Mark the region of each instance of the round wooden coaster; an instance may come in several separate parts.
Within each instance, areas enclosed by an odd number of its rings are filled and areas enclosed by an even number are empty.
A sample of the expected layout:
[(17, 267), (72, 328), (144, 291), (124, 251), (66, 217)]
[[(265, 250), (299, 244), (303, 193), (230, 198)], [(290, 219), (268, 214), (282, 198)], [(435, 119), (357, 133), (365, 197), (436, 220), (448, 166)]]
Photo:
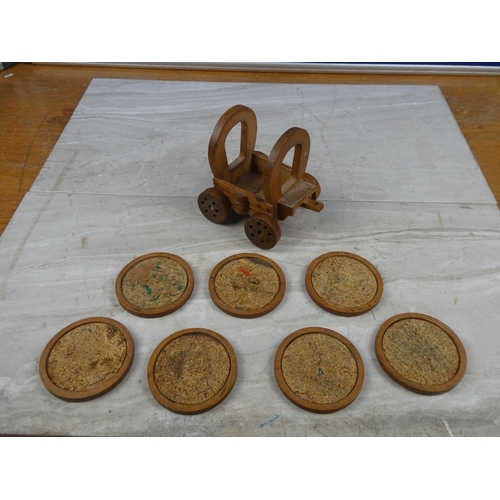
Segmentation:
[(351, 342), (338, 333), (325, 328), (315, 327), (300, 329), (288, 336), (280, 345), (275, 356), (274, 369), (277, 382), (280, 388), (287, 398), (299, 407), (312, 412), (321, 413), (330, 413), (344, 408), (353, 402), (360, 392), (364, 379), (364, 364), (357, 350)]
[(377, 269), (365, 259), (357, 255), (346, 252), (331, 252), (319, 256), (309, 265), (306, 275), (306, 289), (315, 303), (327, 311), (341, 316), (353, 316), (362, 314), (374, 308), (380, 300), (383, 292), (383, 281)]
[(42, 382), (49, 392), (62, 399), (70, 401), (86, 401), (100, 396), (111, 390), (124, 378), (131, 366), (134, 355), (134, 345), (131, 335), (123, 325), (112, 319), (101, 317), (91, 317), (73, 323), (62, 330), (49, 341), (40, 357), (39, 371)]
[(215, 332), (205, 329), (186, 329), (173, 334), (161, 342), (154, 351), (149, 361), (147, 373), (150, 390), (157, 401), (166, 408), (174, 412), (184, 414), (195, 414), (210, 410), (224, 400), (229, 394), (235, 383), (237, 375), (237, 358), (231, 345), (225, 338)]
[(249, 318), (261, 316), (276, 308), (282, 300), (285, 292), (286, 283), (284, 274), (278, 265), (270, 259), (261, 255), (253, 253), (241, 253), (227, 258), (220, 262), (213, 270), (209, 279), (209, 289), (210, 295), (215, 304), (223, 311), (236, 317)]
[(403, 313), (389, 319), (381, 326), (376, 337), (375, 348), (377, 358), (384, 371), (395, 381), (408, 389), (423, 394), (436, 394), (448, 391), (456, 386), (461, 380), (465, 374), (467, 362), (465, 350), (459, 338), (450, 328), (438, 320), (427, 315), (416, 313)]
[(190, 298), (194, 287), (194, 277), (190, 266), (181, 258), (173, 254), (159, 252), (144, 255), (135, 259), (124, 267), (118, 276), (115, 285), (115, 291), (119, 302), (128, 312), (141, 317), (160, 317), (176, 311)]

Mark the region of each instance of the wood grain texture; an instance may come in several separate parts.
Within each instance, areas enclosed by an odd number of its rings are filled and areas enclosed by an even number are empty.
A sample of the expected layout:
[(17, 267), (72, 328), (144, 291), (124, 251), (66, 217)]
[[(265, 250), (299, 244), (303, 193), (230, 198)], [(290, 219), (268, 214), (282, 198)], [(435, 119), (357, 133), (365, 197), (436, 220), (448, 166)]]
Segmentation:
[[(214, 177), (225, 180), (231, 183), (235, 183), (250, 172), (251, 168), (252, 154), (254, 150), (257, 136), (257, 120), (254, 112), (250, 108), (240, 105), (235, 105), (223, 114), (217, 123), (210, 139), (208, 153), (209, 163), (213, 173)], [(240, 152), (238, 157), (229, 165), (228, 158), (226, 150), (226, 139), (230, 131), (239, 123), (241, 124), (241, 131)]]
[(4, 230), (25, 194), (29, 190), (90, 82), (94, 78), (122, 78), (156, 80), (257, 82), (286, 83), (418, 85), (438, 85), (442, 92), (498, 203), (500, 203), (500, 94), (500, 76), (410, 75), (337, 74), (219, 71), (82, 67), (18, 64), (8, 71), (14, 75), (6, 79), (0, 76), (0, 235)]
[[(242, 105), (235, 105), (226, 111), (218, 121), (211, 136), (208, 149), (208, 159), (214, 178), (214, 187), (204, 190), (198, 198), (198, 204), (201, 212), (209, 221), (220, 224), (229, 218), (231, 205), (237, 214), (248, 214), (252, 217), (245, 222), (245, 233), (252, 243), (262, 249), (272, 249), (282, 236), (277, 220), (283, 220), (289, 216), (293, 216), (299, 205), (320, 212), (324, 205), (316, 200), (321, 190), (318, 182), (310, 175), (305, 179), (305, 173), (310, 147), (310, 137), (306, 129), (295, 127), (288, 129), (278, 140), (272, 149), (269, 157), (260, 152), (254, 151), (257, 135), (257, 118), (252, 109)], [(241, 133), (239, 155), (233, 162), (229, 163), (226, 147), (226, 140), (230, 131), (240, 123)], [(293, 147), (294, 151), (292, 167), (283, 163), (286, 155)]]

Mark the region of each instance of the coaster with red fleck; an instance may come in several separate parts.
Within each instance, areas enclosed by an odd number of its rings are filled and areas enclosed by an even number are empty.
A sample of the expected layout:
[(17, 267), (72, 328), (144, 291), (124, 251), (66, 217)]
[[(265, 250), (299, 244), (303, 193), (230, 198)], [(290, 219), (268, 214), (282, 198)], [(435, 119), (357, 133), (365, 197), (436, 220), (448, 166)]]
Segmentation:
[(209, 279), (209, 290), (211, 298), (220, 309), (228, 314), (238, 317), (247, 318), (262, 316), (277, 307), (282, 300), (285, 292), (285, 277), (279, 266), (269, 258), (253, 253), (242, 253), (227, 258), (220, 262), (213, 270)]

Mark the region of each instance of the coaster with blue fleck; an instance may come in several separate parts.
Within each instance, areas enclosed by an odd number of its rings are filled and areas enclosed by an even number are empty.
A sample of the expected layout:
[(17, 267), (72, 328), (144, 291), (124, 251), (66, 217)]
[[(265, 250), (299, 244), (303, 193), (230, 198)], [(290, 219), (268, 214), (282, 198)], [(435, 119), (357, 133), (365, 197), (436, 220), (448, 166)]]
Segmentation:
[(138, 257), (124, 267), (116, 280), (115, 289), (118, 300), (127, 311), (135, 315), (143, 317), (161, 317), (178, 309), (188, 300), (192, 293), (194, 285), (194, 277), (190, 266), (181, 258), (175, 255), (167, 253), (152, 253)]

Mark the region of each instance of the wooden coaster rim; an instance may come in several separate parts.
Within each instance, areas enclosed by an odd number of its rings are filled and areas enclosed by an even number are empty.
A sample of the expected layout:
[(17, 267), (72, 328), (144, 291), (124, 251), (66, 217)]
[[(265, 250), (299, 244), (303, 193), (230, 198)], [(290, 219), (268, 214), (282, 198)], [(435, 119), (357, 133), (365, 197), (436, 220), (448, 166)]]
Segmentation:
[[(110, 391), (119, 384), (128, 372), (132, 364), (134, 356), (134, 343), (131, 335), (127, 329), (122, 324), (115, 320), (105, 317), (90, 317), (75, 322), (67, 326), (60, 331), (48, 342), (43, 351), (39, 363), (39, 374), (43, 384), (49, 392), (63, 400), (79, 402), (86, 401), (99, 397)], [(100, 323), (111, 324), (121, 332), (125, 339), (126, 343), (126, 355), (121, 367), (112, 377), (104, 381), (97, 383), (92, 389), (84, 391), (73, 391), (61, 388), (54, 384), (50, 378), (47, 369), (48, 358), (52, 350), (58, 341), (64, 336), (76, 328), (91, 323)]]
[[(325, 310), (336, 315), (347, 316), (353, 316), (360, 315), (373, 309), (380, 302), (383, 292), (383, 281), (381, 275), (374, 265), (364, 258), (356, 254), (342, 251), (336, 251), (323, 254), (314, 259), (308, 267), (306, 274), (305, 281), (306, 288), (309, 295), (316, 304)], [(368, 267), (370, 271), (374, 276), (377, 283), (377, 290), (373, 298), (368, 302), (360, 306), (350, 307), (337, 306), (329, 303), (321, 297), (316, 291), (313, 285), (312, 278), (312, 274), (319, 263), (331, 257), (345, 257), (354, 259)]]
[[(459, 337), (445, 324), (433, 317), (420, 313), (403, 313), (394, 316), (385, 321), (378, 331), (375, 341), (375, 349), (377, 360), (386, 374), (393, 380), (402, 386), (416, 393), (427, 395), (432, 395), (446, 392), (454, 388), (462, 379), (465, 373), (467, 366), (467, 357), (465, 349)], [(383, 338), (388, 328), (399, 321), (406, 319), (418, 319), (430, 322), (444, 331), (452, 341), (457, 350), (459, 358), (459, 366), (455, 375), (446, 383), (433, 386), (418, 383), (408, 379), (394, 369), (387, 359), (383, 349)]]
[[(225, 400), (233, 388), (236, 381), (238, 370), (237, 358), (234, 349), (227, 339), (218, 333), (208, 329), (200, 328), (191, 328), (176, 332), (163, 340), (154, 350), (150, 358), (147, 369), (147, 377), (150, 390), (157, 402), (167, 409), (176, 413), (189, 415), (201, 413), (210, 410)], [(194, 404), (184, 404), (171, 401), (160, 392), (156, 384), (154, 373), (155, 364), (158, 356), (169, 343), (182, 336), (197, 333), (203, 334), (216, 339), (223, 345), (229, 357), (230, 363), (230, 367), (228, 376), (223, 386), (218, 393), (203, 402)]]
[[(177, 310), (185, 304), (191, 296), (194, 288), (194, 274), (189, 264), (183, 259), (177, 255), (164, 252), (153, 252), (137, 257), (127, 264), (120, 272), (115, 283), (115, 294), (121, 306), (130, 313), (140, 317), (149, 318), (154, 318), (167, 315)], [(187, 286), (183, 294), (173, 303), (157, 309), (145, 309), (132, 304), (124, 297), (122, 289), (122, 282), (130, 270), (141, 262), (152, 258), (164, 258), (171, 259), (180, 264), (187, 274), (188, 280)]]
[[(345, 337), (339, 333), (329, 329), (320, 327), (308, 327), (295, 331), (284, 339), (279, 346), (276, 353), (274, 363), (274, 369), (276, 380), (280, 389), (287, 398), (293, 403), (303, 409), (316, 413), (331, 413), (342, 409), (348, 406), (358, 397), (364, 382), (365, 371), (363, 361), (359, 352), (353, 344)], [(282, 358), (284, 353), (288, 347), (293, 341), (302, 336), (315, 333), (324, 334), (331, 336), (345, 345), (354, 357), (358, 370), (356, 383), (350, 393), (345, 397), (339, 401), (331, 403), (316, 403), (304, 400), (295, 394), (288, 385), (282, 373)]]
[[(224, 259), (215, 266), (210, 275), (209, 280), (209, 292), (212, 299), (215, 304), (219, 309), (228, 314), (236, 317), (245, 318), (253, 318), (262, 316), (275, 309), (282, 302), (286, 288), (286, 281), (285, 276), (279, 265), (268, 257), (255, 253), (240, 253), (228, 257)], [(227, 264), (234, 260), (242, 259), (243, 258), (251, 258), (263, 261), (270, 265), (277, 274), (280, 283), (278, 291), (273, 299), (269, 303), (262, 307), (250, 310), (242, 310), (231, 307), (220, 299), (215, 288), (215, 280), (220, 270)]]

